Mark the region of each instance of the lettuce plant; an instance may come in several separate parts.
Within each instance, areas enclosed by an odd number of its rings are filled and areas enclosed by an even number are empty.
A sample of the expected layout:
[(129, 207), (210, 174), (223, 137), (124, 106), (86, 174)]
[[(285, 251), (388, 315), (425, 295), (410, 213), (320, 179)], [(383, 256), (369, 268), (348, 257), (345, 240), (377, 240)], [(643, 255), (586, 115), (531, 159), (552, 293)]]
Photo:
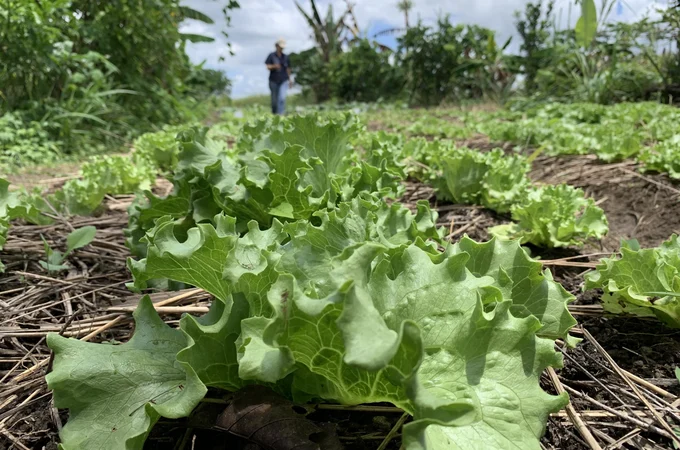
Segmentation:
[(603, 306), (607, 311), (617, 314), (629, 314), (644, 317), (657, 317), (672, 328), (680, 328), (680, 245), (677, 234), (656, 248), (640, 249), (637, 241), (625, 242), (621, 249), (621, 257), (604, 258), (593, 272), (586, 275), (585, 289), (601, 288), (604, 292), (602, 299)]
[(162, 171), (170, 171), (177, 165), (179, 150), (179, 146), (175, 136), (186, 127), (184, 126), (166, 126), (161, 131), (143, 134), (133, 142), (133, 160), (138, 163), (142, 161), (148, 165), (155, 167)]
[(82, 165), (81, 170), (81, 178), (87, 180), (91, 180), (98, 186), (99, 190), (110, 195), (120, 195), (133, 193), (151, 189), (155, 181), (156, 175), (156, 168), (149, 162), (145, 160), (133, 161), (129, 156), (117, 155), (112, 156), (102, 156), (94, 158)]
[(93, 158), (82, 166), (79, 178), (68, 180), (60, 190), (46, 196), (39, 190), (31, 193), (25, 200), (38, 210), (51, 214), (57, 211), (65, 215), (75, 215), (88, 216), (100, 209), (106, 195), (134, 194), (151, 188), (155, 182), (156, 174), (156, 168), (147, 160), (135, 161), (128, 156), (117, 155), (113, 156), (102, 156)]
[(644, 164), (644, 170), (662, 173), (667, 173), (669, 177), (676, 180), (680, 179), (680, 135), (676, 135), (672, 138), (658, 144), (652, 149), (647, 151), (641, 156), (641, 160)]
[(506, 239), (518, 239), (523, 243), (529, 243), (537, 246), (550, 248), (555, 247), (581, 246), (586, 239), (593, 238), (601, 239), (608, 231), (608, 223), (603, 211), (590, 198), (586, 199), (582, 190), (564, 184), (555, 186), (545, 186), (529, 190), (525, 201), (516, 204), (511, 208), (512, 218), (516, 223), (497, 226), (489, 229), (493, 235)]
[[(47, 341), (55, 354), (53, 371), (46, 377), (58, 407), (70, 409), (71, 418), (60, 433), (63, 449), (90, 448), (141, 449), (152, 426), (161, 418), (187, 417), (210, 388), (234, 391), (252, 383), (266, 385), (298, 402), (327, 401), (352, 405), (388, 401), (414, 416), (402, 433), (404, 447), (409, 450), (463, 448), (505, 449), (512, 446), (538, 450), (548, 415), (564, 406), (568, 399), (543, 392), (539, 383), (543, 369), (561, 366), (561, 355), (553, 350), (556, 338), (573, 343), (568, 333), (575, 321), (566, 308), (572, 297), (515, 241), (474, 242), (466, 237), (455, 245), (443, 242), (436, 215), (423, 201), (413, 211), (384, 197), (397, 195), (403, 174), (395, 159), (401, 141), (369, 142), (359, 151), (351, 144), (360, 128), (351, 115), (335, 114), (328, 118), (315, 115), (285, 119), (269, 119), (245, 125), (234, 147), (209, 138), (205, 129), (191, 128), (178, 134), (179, 160), (173, 174), (174, 192), (164, 199), (147, 192), (132, 208), (127, 242), (140, 259), (128, 261), (136, 290), (180, 284), (201, 287), (215, 298), (205, 317), (183, 316), (177, 331), (162, 323), (148, 298), (143, 298), (135, 315), (136, 327), (132, 341), (121, 345), (85, 343), (51, 334)], [(526, 163), (517, 159), (510, 174), (500, 153), (493, 152), (482, 180), (483, 201), (501, 208), (513, 196), (506, 193), (518, 171), (526, 178)]]
[(246, 233), (238, 233), (237, 220), (222, 213), (187, 230), (183, 219), (162, 216), (146, 234), (148, 257), (129, 263), (137, 288), (144, 288), (151, 279), (167, 278), (203, 288), (216, 297), (209, 313), (203, 317), (183, 316), (179, 330), (170, 330), (157, 318), (148, 300), (143, 300), (136, 315), (137, 331), (131, 343), (120, 345), (83, 343), (51, 334), (49, 344), (55, 351), (54, 371), (47, 377), (58, 407), (69, 407), (73, 416), (61, 433), (64, 449), (98, 446), (104, 440), (110, 449), (138, 449), (158, 418), (187, 416), (205, 393), (205, 386), (233, 391), (252, 382), (272, 386), (297, 401), (322, 400), (351, 404), (389, 402), (407, 410), (415, 419), (402, 430), (405, 449), (449, 449), (454, 441), (461, 448), (503, 449), (514, 446), (537, 449), (549, 414), (560, 409), (567, 401), (566, 395), (552, 396), (540, 389), (539, 378), (544, 368), (561, 366), (561, 357), (553, 350), (554, 338), (565, 338), (575, 322), (565, 307), (573, 298), (541, 270), (541, 264), (530, 259), (517, 242), (492, 241), (478, 244), (466, 238), (456, 245), (442, 247), (435, 214), (422, 202), (414, 214), (398, 203), (390, 204), (365, 192), (350, 201), (313, 213), (312, 219), (281, 222), (275, 218), (266, 230), (255, 221), (248, 222)]
[(470, 204), (480, 204), (488, 208), (501, 212), (509, 211), (512, 205), (520, 201), (529, 184), (529, 180), (527, 176), (530, 166), (526, 158), (519, 155), (506, 156), (500, 148), (487, 153), (483, 153), (473, 150), (462, 148), (453, 152), (443, 160), (443, 171), (448, 193), (455, 202)]

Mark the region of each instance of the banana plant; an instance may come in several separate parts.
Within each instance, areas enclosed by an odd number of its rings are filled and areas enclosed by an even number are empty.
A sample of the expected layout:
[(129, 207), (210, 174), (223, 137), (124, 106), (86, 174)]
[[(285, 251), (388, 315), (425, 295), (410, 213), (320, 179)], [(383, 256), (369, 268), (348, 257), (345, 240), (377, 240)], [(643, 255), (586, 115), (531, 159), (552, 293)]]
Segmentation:
[[(190, 19), (199, 21), (205, 24), (212, 25), (216, 22), (211, 17), (195, 9), (183, 5), (178, 8), (179, 13), (181, 16), (182, 20)], [(182, 40), (194, 43), (208, 43), (216, 41), (213, 37), (191, 33), (179, 33)], [(227, 25), (229, 21), (229, 17), (226, 12), (231, 9), (235, 9), (240, 7), (239, 3), (234, 0), (230, 0), (227, 6), (224, 7), (222, 11), (227, 19)]]
[(313, 35), (324, 62), (330, 62), (333, 56), (342, 52), (342, 45), (346, 40), (345, 33), (350, 30), (345, 21), (351, 11), (351, 7), (346, 10), (336, 22), (334, 17), (332, 4), (328, 6), (328, 10), (325, 19), (322, 19), (314, 0), (310, 0), (311, 14), (307, 13), (297, 1), (295, 2), (296, 6), (306, 20), (312, 30)]
[(575, 31), (577, 43), (584, 48), (589, 47), (595, 36), (597, 31), (597, 12), (594, 0), (581, 0), (581, 15), (576, 24)]
[[(312, 30), (312, 35), (316, 43), (315, 48), (300, 53), (293, 64), (300, 71), (295, 74), (298, 84), (311, 86), (319, 102), (330, 98), (330, 85), (327, 78), (328, 65), (335, 57), (343, 51), (342, 45), (359, 36), (359, 31), (356, 25), (351, 3), (347, 3), (347, 9), (337, 20), (334, 18), (333, 7), (329, 4), (325, 20), (319, 13), (315, 0), (310, 0), (310, 10), (309, 14), (296, 0), (296, 6), (305, 19)], [(307, 69), (307, 74), (300, 77), (302, 65)], [(347, 24), (347, 18), (354, 20), (353, 27)]]

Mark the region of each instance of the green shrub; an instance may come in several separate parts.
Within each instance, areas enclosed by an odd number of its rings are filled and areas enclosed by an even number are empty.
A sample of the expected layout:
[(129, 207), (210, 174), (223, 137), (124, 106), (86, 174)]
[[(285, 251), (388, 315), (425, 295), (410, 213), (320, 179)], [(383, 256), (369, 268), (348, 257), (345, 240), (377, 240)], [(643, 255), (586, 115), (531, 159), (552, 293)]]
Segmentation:
[(333, 96), (345, 102), (374, 102), (381, 99), (391, 99), (400, 94), (404, 84), (403, 74), (400, 68), (389, 62), (391, 52), (382, 51), (374, 46), (367, 40), (362, 40), (349, 51), (341, 54), (330, 63), (330, 82)]
[(52, 139), (49, 132), (43, 123), (33, 121), (25, 122), (17, 113), (6, 113), (0, 117), (0, 165), (20, 166), (29, 164), (54, 162), (60, 155), (60, 142)]

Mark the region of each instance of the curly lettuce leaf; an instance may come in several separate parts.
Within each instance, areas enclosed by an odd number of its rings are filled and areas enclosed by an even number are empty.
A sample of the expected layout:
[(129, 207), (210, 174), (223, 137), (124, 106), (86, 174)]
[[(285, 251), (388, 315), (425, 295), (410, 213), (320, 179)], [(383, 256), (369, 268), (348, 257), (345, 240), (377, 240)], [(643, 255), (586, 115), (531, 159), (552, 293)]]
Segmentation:
[(298, 283), (320, 295), (328, 295), (335, 285), (330, 276), (335, 264), (335, 259), (345, 253), (351, 253), (353, 249), (367, 242), (379, 243), (392, 250), (420, 239), (441, 244), (441, 230), (436, 229), (437, 213), (431, 210), (426, 202), (418, 202), (416, 215), (398, 203), (390, 205), (376, 197), (368, 194), (363, 194), (349, 202), (341, 203), (337, 209), (315, 213), (315, 217), (321, 219), (321, 223), (316, 227), (306, 220), (288, 224), (284, 227), (291, 240), (282, 251), (280, 270), (295, 275)]
[(322, 162), (318, 159), (304, 159), (302, 155), (305, 149), (299, 145), (291, 146), (286, 144), (284, 149), (280, 154), (266, 150), (263, 157), (274, 170), (269, 175), (268, 187), (270, 187), (272, 196), (268, 213), (274, 216), (290, 219), (305, 219), (326, 204), (328, 194), (326, 190), (321, 198), (313, 198), (314, 185), (307, 185), (303, 188), (302, 178)]
[(463, 148), (457, 149), (443, 160), (443, 171), (448, 191), (455, 202), (470, 204), (480, 204), (494, 210), (501, 212), (509, 211), (512, 205), (520, 201), (529, 184), (528, 176), (529, 164), (526, 158), (518, 155), (510, 156), (505, 155), (502, 150), (498, 149), (485, 153)]
[[(208, 222), (220, 211), (237, 218), (237, 229), (240, 233), (251, 219), (268, 228), (275, 218), (291, 221), (310, 218), (313, 213), (343, 201), (347, 201), (363, 192), (396, 196), (402, 189), (400, 181), (403, 176), (392, 155), (380, 150), (369, 150), (363, 159), (350, 144), (359, 129), (358, 123), (353, 115), (344, 115), (328, 119), (313, 114), (283, 119), (266, 120), (244, 127), (240, 141), (233, 150), (209, 138), (207, 129), (194, 127), (180, 132), (178, 138), (180, 152), (173, 182), (181, 187), (167, 198), (141, 208), (140, 214), (158, 218), (157, 212), (145, 213), (145, 209), (172, 207), (173, 211), (189, 202), (189, 211), (185, 214), (197, 223)], [(131, 223), (130, 234), (140, 235), (132, 229), (138, 226), (146, 231), (151, 226), (144, 219), (141, 224)], [(177, 202), (173, 202), (173, 197), (183, 197)]]
[(512, 301), (511, 312), (515, 317), (524, 318), (534, 315), (543, 325), (537, 334), (542, 337), (553, 339), (567, 339), (569, 330), (578, 323), (568, 310), (567, 305), (576, 299), (558, 283), (554, 282), (550, 270), (544, 270), (541, 263), (531, 258), (518, 242), (493, 239), (485, 243), (478, 243), (465, 236), (454, 246), (456, 252), (466, 252), (470, 257), (466, 267), (476, 276), (491, 276), (494, 280), (494, 286), (502, 291), (504, 299)]
[(590, 198), (586, 199), (582, 190), (564, 184), (562, 185), (541, 187), (530, 190), (525, 201), (512, 207), (512, 218), (516, 223), (494, 227), (489, 230), (492, 235), (505, 239), (519, 239), (522, 244), (529, 243), (536, 246), (549, 248), (558, 247), (582, 246), (585, 240), (592, 238), (601, 239), (608, 231), (608, 223), (603, 211)]
[[(41, 210), (37, 208), (33, 199), (22, 191), (9, 191), (10, 183), (6, 180), (0, 177), (0, 251), (6, 242), (11, 220), (23, 219), (32, 224), (47, 224), (51, 222), (51, 219), (41, 213)], [(4, 272), (4, 266), (0, 261), (0, 273)]]
[[(255, 221), (249, 223), (249, 231), (241, 238), (235, 231), (236, 219), (220, 214), (214, 218), (215, 227), (210, 223), (201, 224), (189, 229), (183, 242), (178, 239), (180, 222), (171, 220), (170, 216), (158, 220), (155, 228), (150, 231), (144, 239), (149, 245), (147, 257), (139, 261), (128, 260), (128, 266), (133, 275), (136, 289), (145, 289), (149, 280), (165, 278), (202, 288), (222, 301), (226, 301), (237, 286), (242, 290), (247, 288), (239, 284), (245, 274), (257, 275), (265, 271), (269, 263), (266, 255), (262, 254), (263, 250), (272, 251), (277, 248), (284, 237), (281, 223), (275, 222), (269, 230), (260, 231)], [(250, 281), (257, 285), (259, 279), (247, 279), (242, 283), (246, 284)]]
[[(422, 348), (416, 332), (410, 325), (398, 332), (393, 332), (380, 324), (365, 320), (363, 324), (371, 324), (371, 328), (362, 328), (364, 335), (371, 334), (371, 341), (357, 342), (371, 358), (374, 364), (373, 370), (364, 370), (346, 361), (345, 350), (347, 343), (337, 325), (343, 313), (343, 307), (346, 302), (359, 302), (355, 288), (348, 284), (326, 298), (312, 298), (304, 294), (291, 275), (283, 274), (269, 293), (270, 303), (276, 314), (264, 330), (264, 342), (284, 348), (291, 353), (298, 367), (293, 383), (294, 395), (299, 401), (317, 398), (322, 398), (346, 404), (356, 404), (387, 401), (403, 407), (407, 407), (408, 401), (404, 388), (398, 380), (413, 372), (421, 356)], [(388, 347), (390, 351), (381, 351), (382, 347)], [(355, 347), (357, 351), (362, 351), (361, 347)]]
[[(540, 374), (548, 367), (561, 367), (561, 359), (553, 350), (553, 341), (536, 337), (535, 333), (541, 326), (535, 318), (518, 319), (509, 314), (510, 302), (499, 303), (491, 313), (483, 313), (481, 303), (470, 316), (464, 332), (458, 332), (453, 348), (442, 349), (426, 356), (418, 371), (416, 380), (423, 384), (418, 399), (414, 420), (403, 428), (403, 444), (407, 450), (485, 449), (540, 449), (539, 439), (543, 435), (549, 414), (560, 410), (568, 401), (566, 394), (551, 396), (539, 388)], [(451, 416), (447, 408), (449, 403), (463, 400), (472, 405), (474, 413), (463, 421), (456, 415)]]
[[(287, 348), (304, 370), (295, 373), (294, 386), (308, 396), (354, 404), (387, 400), (411, 412), (419, 426), (410, 428), (413, 442), (428, 440), (433, 448), (449, 448), (451, 441), (472, 442), (479, 448), (506, 449), (511, 441), (520, 448), (538, 448), (548, 415), (566, 404), (566, 396), (553, 397), (542, 391), (539, 385), (540, 374), (547, 366), (559, 366), (562, 360), (552, 349), (552, 341), (535, 336), (542, 325), (535, 317), (515, 318), (509, 312), (511, 304), (493, 284), (491, 276), (477, 277), (467, 270), (468, 254), (435, 255), (414, 245), (391, 257), (383, 257), (372, 272), (368, 267), (385, 251), (375, 244), (365, 244), (334, 270), (334, 278), (347, 281), (340, 290), (324, 298), (312, 298), (304, 294), (290, 276), (281, 277), (269, 297), (276, 316), (265, 333), (265, 339)], [(418, 331), (424, 354), (421, 364), (414, 364), (417, 341), (409, 342), (404, 328)], [(401, 354), (409, 348), (409, 364), (399, 363)], [(486, 314), (484, 304), (494, 303), (493, 311)], [(477, 436), (483, 433), (489, 436), (481, 440)]]
[(201, 224), (188, 230), (186, 240), (180, 242), (176, 235), (175, 224), (169, 216), (157, 221), (157, 226), (149, 232), (145, 238), (149, 245), (147, 257), (139, 261), (128, 259), (128, 268), (133, 274), (136, 289), (145, 289), (149, 280), (165, 278), (202, 288), (221, 300), (226, 301), (231, 292), (228, 285), (223, 280), (224, 264), (230, 252), (235, 248), (237, 237), (235, 230), (235, 219), (219, 215), (216, 228), (209, 224)]
[[(368, 285), (377, 309), (390, 328), (400, 320), (414, 320), (420, 327), (424, 346), (428, 351), (416, 375), (414, 420), (422, 425), (404, 431), (421, 439), (420, 432), (428, 436), (429, 448), (450, 448), (451, 442), (460, 442), (460, 448), (510, 448), (511, 443), (519, 448), (539, 448), (538, 440), (542, 434), (549, 413), (559, 410), (566, 402), (566, 396), (554, 397), (542, 391), (539, 385), (540, 374), (548, 366), (561, 366), (561, 359), (552, 348), (552, 341), (535, 336), (543, 325), (534, 317), (519, 319), (510, 314), (511, 305), (493, 285), (493, 279), (487, 276), (477, 277), (468, 270), (470, 255), (466, 253), (435, 257), (412, 245), (404, 252), (396, 267), (386, 259), (379, 264)], [(475, 406), (476, 418), (468, 423), (458, 423), (459, 417), (447, 418), (447, 405), (464, 399)], [(483, 305), (496, 300), (493, 312), (485, 313)], [(439, 429), (432, 424), (447, 425)]]
[(332, 188), (331, 183), (332, 176), (344, 173), (350, 166), (352, 149), (349, 142), (359, 130), (358, 122), (352, 115), (346, 114), (342, 119), (325, 121), (320, 115), (294, 116), (285, 122), (283, 130), (277, 129), (267, 137), (274, 153), (282, 153), (287, 145), (300, 145), (303, 149), (302, 155), (307, 159), (316, 159), (321, 163), (314, 166), (312, 171), (304, 175), (304, 186), (312, 186), (312, 190), (316, 196), (321, 196)]
[[(169, 221), (158, 223), (157, 230), (149, 233), (150, 255), (178, 266), (162, 276), (187, 278), (185, 268), (203, 267), (202, 276), (225, 286), (209, 315), (201, 319), (184, 317), (181, 328), (189, 337), (189, 346), (178, 355), (179, 360), (193, 365), (204, 383), (234, 390), (242, 383), (258, 382), (278, 386), (300, 401), (322, 399), (354, 404), (385, 401), (401, 406), (415, 416), (415, 423), (404, 431), (414, 449), (424, 441), (435, 449), (448, 447), (450, 441), (501, 449), (513, 442), (522, 447), (536, 448), (548, 414), (565, 404), (565, 396), (553, 397), (542, 391), (537, 380), (546, 366), (559, 366), (561, 359), (552, 349), (552, 341), (540, 337), (542, 328), (546, 336), (566, 333), (569, 324), (543, 313), (544, 325), (533, 314), (539, 314), (541, 305), (558, 317), (567, 302), (517, 244), (494, 242), (476, 245), (466, 241), (441, 253), (424, 239), (438, 240), (435, 215), (422, 203), (417, 214), (365, 194), (337, 208), (317, 213), (319, 224), (300, 221), (262, 232), (254, 222), (244, 237), (214, 231), (211, 224), (199, 224), (183, 245), (178, 243)], [(475, 441), (473, 437), (482, 433), (489, 438)], [(222, 216), (219, 220), (233, 225), (233, 221)], [(516, 271), (506, 266), (520, 262)]]
[(190, 366), (205, 385), (232, 391), (240, 389), (244, 384), (243, 377), (239, 376), (239, 365), (236, 344), (240, 334), (242, 321), (248, 317), (248, 305), (244, 301), (228, 298), (226, 302), (216, 300), (211, 307), (209, 313), (202, 317), (196, 318), (190, 315), (185, 315), (180, 322), (180, 327), (187, 337), (187, 346), (177, 354), (177, 360)]
[(81, 166), (81, 177), (86, 180), (93, 180), (106, 194), (113, 195), (128, 194), (151, 189), (155, 181), (156, 175), (156, 168), (145, 160), (134, 161), (127, 155), (115, 155), (111, 156), (99, 156), (93, 158)]

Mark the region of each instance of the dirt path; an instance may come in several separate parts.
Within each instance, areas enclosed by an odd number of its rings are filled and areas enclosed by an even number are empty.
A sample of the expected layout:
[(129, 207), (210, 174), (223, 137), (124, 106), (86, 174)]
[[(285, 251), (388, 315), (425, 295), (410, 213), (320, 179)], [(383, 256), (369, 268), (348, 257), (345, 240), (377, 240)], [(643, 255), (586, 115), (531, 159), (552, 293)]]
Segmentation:
[(77, 177), (82, 163), (80, 162), (69, 162), (60, 164), (44, 166), (37, 166), (28, 168), (18, 169), (14, 172), (10, 173), (0, 174), (0, 178), (5, 178), (15, 187), (21, 187), (30, 190), (36, 187), (45, 188), (49, 188), (63, 184), (67, 180)]

